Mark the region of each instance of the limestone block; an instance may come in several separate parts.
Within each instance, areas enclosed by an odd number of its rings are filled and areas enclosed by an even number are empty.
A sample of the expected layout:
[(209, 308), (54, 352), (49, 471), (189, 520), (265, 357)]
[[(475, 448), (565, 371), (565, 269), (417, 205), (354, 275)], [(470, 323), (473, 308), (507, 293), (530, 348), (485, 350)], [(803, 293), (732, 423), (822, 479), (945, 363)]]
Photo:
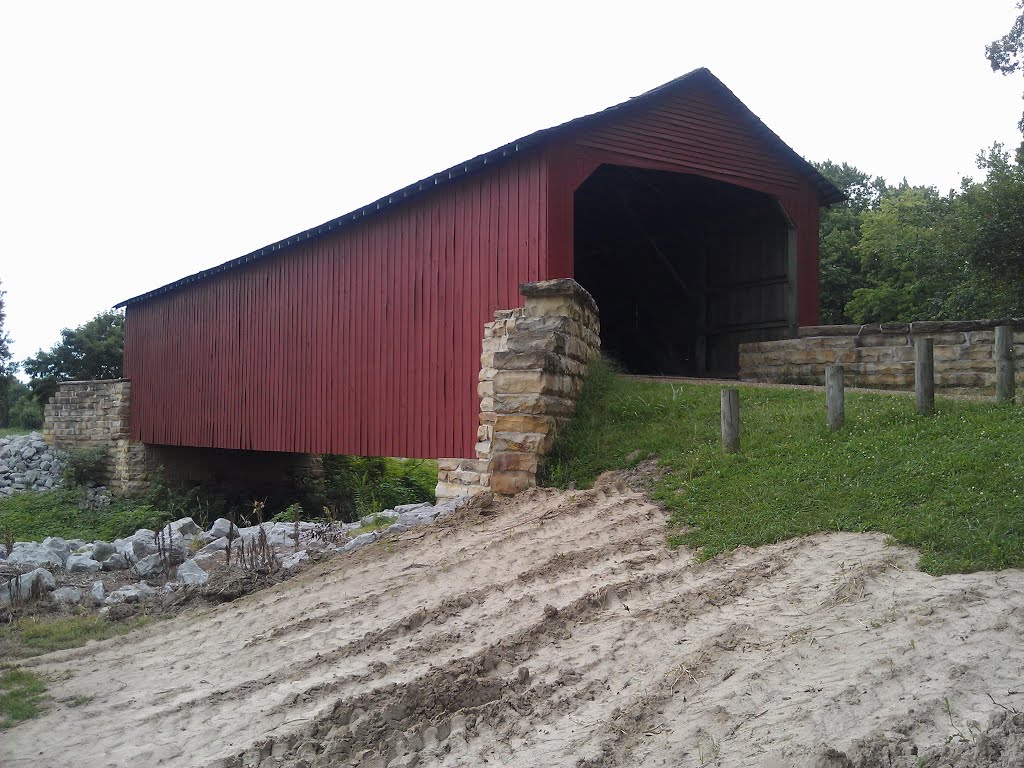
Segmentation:
[(539, 463), (539, 459), (536, 453), (524, 452), (505, 451), (492, 453), (490, 464), (490, 471), (492, 476), (508, 471), (518, 471), (536, 473)]
[(866, 334), (858, 337), (860, 347), (882, 347), (911, 346), (912, 342), (912, 337), (908, 334)]
[(550, 374), (538, 369), (526, 370), (498, 371), (493, 382), (493, 391), (495, 395), (510, 394), (527, 394), (532, 393), (558, 395), (565, 395), (570, 392), (572, 383), (571, 377), (555, 374)]
[(479, 484), (480, 480), (480, 473), (478, 472), (465, 470), (460, 470), (452, 473), (452, 479), (457, 482), (464, 484)]
[(458, 458), (441, 458), (437, 460), (439, 470), (450, 471), (459, 470), (462, 459)]
[(474, 448), (475, 454), (479, 459), (485, 459), (489, 457), (491, 453), (491, 442), (488, 440), (477, 441)]
[(494, 411), (504, 414), (519, 414), (552, 415), (556, 416), (571, 415), (575, 409), (575, 403), (570, 399), (556, 396), (546, 395), (498, 394), (493, 397)]
[(503, 414), (496, 415), (493, 428), (495, 432), (499, 431), (506, 432), (526, 432), (542, 434), (550, 434), (555, 431), (558, 421), (555, 417), (547, 415), (517, 414)]
[(922, 338), (931, 339), (935, 347), (950, 345), (954, 346), (968, 343), (967, 334), (960, 332), (932, 333), (922, 333), (917, 330), (915, 325), (915, 331), (913, 335), (913, 339)]
[(493, 493), (505, 495), (513, 495), (536, 485), (536, 474), (532, 472), (509, 471), (491, 472), (490, 481), (490, 489)]
[(504, 452), (526, 452), (540, 454), (544, 454), (549, 451), (553, 441), (553, 435), (529, 432), (514, 432), (498, 431), (490, 443), (492, 460), (497, 453)]
[(467, 471), (482, 472), (487, 471), (488, 465), (488, 460), (464, 458), (459, 460), (459, 464), (456, 470), (459, 471)]

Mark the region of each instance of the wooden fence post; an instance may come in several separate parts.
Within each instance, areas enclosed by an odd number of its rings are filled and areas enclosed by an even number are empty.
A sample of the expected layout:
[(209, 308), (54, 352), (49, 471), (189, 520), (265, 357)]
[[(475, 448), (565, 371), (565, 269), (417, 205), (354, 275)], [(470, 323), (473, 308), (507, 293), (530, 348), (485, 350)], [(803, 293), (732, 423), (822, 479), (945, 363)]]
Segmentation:
[(932, 415), (934, 411), (934, 402), (935, 384), (933, 343), (932, 339), (916, 338), (914, 342), (915, 352), (915, 391), (917, 410), (921, 415)]
[(826, 365), (825, 372), (825, 380), (827, 415), (827, 421), (829, 429), (834, 431), (842, 428), (845, 420), (845, 405), (844, 370), (842, 365), (838, 364)]
[(1014, 333), (1012, 326), (1000, 326), (995, 329), (995, 337), (994, 350), (996, 373), (996, 385), (997, 403), (1013, 403), (1015, 395)]
[(738, 453), (740, 446), (740, 428), (739, 395), (738, 390), (734, 388), (722, 388), (721, 393), (721, 417), (722, 449), (725, 454)]

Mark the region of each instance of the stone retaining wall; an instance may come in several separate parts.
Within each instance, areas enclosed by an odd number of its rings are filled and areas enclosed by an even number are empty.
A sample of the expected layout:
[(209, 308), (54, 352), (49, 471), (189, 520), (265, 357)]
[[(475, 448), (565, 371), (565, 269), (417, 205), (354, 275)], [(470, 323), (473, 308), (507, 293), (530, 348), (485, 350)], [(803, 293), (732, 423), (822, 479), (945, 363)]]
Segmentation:
[(141, 490), (147, 483), (150, 466), (145, 446), (131, 441), (129, 435), (129, 419), (131, 383), (128, 379), (64, 382), (59, 385), (57, 391), (44, 408), (44, 439), (49, 445), (65, 450), (88, 448), (102, 448), (108, 451), (108, 463), (101, 481), (114, 491), (122, 493)]
[(591, 295), (572, 279), (560, 279), (520, 285), (520, 293), (526, 300), (523, 308), (495, 311), (493, 322), (485, 324), (478, 389), (481, 400), (475, 458), (439, 459), (439, 480), (436, 491), (439, 500), (489, 491), (501, 494), (512, 494), (535, 485), (541, 457), (549, 452), (558, 431), (573, 414), (588, 364), (599, 355), (600, 345), (598, 308)]
[(912, 389), (914, 385), (914, 340), (920, 337), (933, 340), (937, 390), (950, 394), (995, 394), (994, 327), (1011, 324), (1014, 328), (1017, 380), (1024, 388), (1024, 319), (1009, 320), (952, 321), (803, 327), (797, 339), (741, 344), (739, 350), (740, 380), (757, 382), (823, 384), (825, 365), (842, 363), (847, 386), (871, 388)]

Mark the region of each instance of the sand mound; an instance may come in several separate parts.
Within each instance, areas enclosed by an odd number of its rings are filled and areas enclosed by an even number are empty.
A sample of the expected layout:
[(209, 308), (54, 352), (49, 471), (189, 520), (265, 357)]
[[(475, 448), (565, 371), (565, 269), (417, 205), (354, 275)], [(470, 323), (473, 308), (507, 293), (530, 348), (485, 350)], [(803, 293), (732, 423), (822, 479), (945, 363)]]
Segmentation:
[(45, 671), (75, 670), (74, 676), (52, 687), (55, 699), (94, 695), (84, 707), (62, 705), (5, 733), (0, 743), (3, 766), (482, 766), (815, 766), (1020, 765), (1024, 701), (1024, 574), (1017, 572), (934, 578), (917, 571), (913, 552), (887, 546), (881, 535), (823, 534), (699, 563), (690, 551), (665, 549), (665, 515), (643, 496), (609, 481), (586, 493), (536, 490), (497, 504), (476, 503), (437, 525), (328, 563), (259, 594), (154, 626), (137, 635), (43, 658), (33, 664)]

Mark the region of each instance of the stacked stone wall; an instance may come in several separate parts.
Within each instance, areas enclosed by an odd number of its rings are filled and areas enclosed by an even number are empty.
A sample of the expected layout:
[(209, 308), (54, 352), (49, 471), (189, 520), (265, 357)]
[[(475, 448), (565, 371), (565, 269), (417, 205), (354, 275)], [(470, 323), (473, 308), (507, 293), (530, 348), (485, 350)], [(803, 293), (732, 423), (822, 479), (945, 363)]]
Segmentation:
[(44, 409), (44, 440), (50, 445), (63, 450), (72, 450), (86, 448), (100, 448), (107, 451), (108, 460), (101, 481), (115, 491), (121, 493), (139, 491), (146, 485), (151, 466), (145, 445), (130, 441), (129, 424), (131, 382), (126, 379), (62, 382)]
[(914, 341), (919, 338), (932, 339), (934, 346), (936, 389), (949, 394), (995, 394), (994, 327), (1001, 325), (1013, 325), (1018, 383), (1024, 388), (1024, 319), (1008, 320), (954, 321), (805, 327), (800, 329), (800, 338), (741, 344), (739, 350), (740, 380), (761, 382), (823, 384), (825, 365), (838, 363), (843, 365), (847, 385), (856, 387), (898, 389), (912, 389), (914, 385)]
[(443, 499), (489, 491), (501, 494), (512, 494), (535, 485), (542, 457), (550, 451), (556, 435), (573, 414), (588, 364), (600, 353), (598, 308), (592, 297), (572, 279), (561, 279), (521, 285), (520, 291), (525, 300), (524, 307), (495, 311), (494, 320), (484, 326), (478, 389), (480, 408), (475, 458), (439, 460), (438, 499)]

